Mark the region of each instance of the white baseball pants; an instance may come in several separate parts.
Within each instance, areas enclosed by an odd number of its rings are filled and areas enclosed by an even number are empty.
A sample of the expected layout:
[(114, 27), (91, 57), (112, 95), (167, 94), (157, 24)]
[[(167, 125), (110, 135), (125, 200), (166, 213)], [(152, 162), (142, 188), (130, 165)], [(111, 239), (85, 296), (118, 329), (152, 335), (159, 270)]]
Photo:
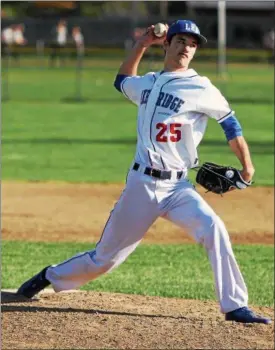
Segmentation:
[(214, 275), (217, 298), (220, 304), (221, 312), (226, 313), (247, 305), (248, 301), (248, 295), (246, 286), (233, 253), (228, 233), (222, 221), (200, 195), (196, 191), (191, 183), (187, 179), (175, 180), (159, 180), (142, 173), (142, 166), (140, 171), (130, 170), (125, 188), (120, 198), (112, 210), (101, 237), (94, 250), (79, 254), (57, 265), (53, 265), (47, 270), (46, 277), (50, 282), (56, 292), (77, 288), (86, 283), (113, 269), (122, 263), (136, 248), (149, 228), (160, 215), (186, 230), (195, 240), (206, 248)]

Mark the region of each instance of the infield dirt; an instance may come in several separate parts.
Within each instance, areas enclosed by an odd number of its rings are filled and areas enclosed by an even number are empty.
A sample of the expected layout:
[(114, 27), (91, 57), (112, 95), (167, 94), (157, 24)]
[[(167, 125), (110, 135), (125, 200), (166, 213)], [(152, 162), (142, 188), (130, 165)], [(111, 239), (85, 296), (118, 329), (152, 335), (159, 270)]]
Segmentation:
[[(16, 297), (13, 293), (1, 292), (2, 316), (2, 349), (9, 349), (274, 349), (274, 325), (244, 325), (224, 321), (216, 302), (92, 292), (45, 294), (31, 301)], [(2, 184), (2, 239), (9, 240), (86, 242), (94, 242), (99, 238), (110, 211), (118, 198), (123, 187), (122, 185), (106, 185), (39, 183), (9, 183)], [(210, 204), (226, 223), (233, 243), (252, 244), (274, 244), (274, 188), (263, 188), (255, 187), (242, 192), (233, 191), (223, 198), (209, 193), (205, 194), (199, 190)], [(194, 242), (183, 231), (163, 220), (158, 220), (147, 233), (143, 243), (187, 243)], [(269, 316), (274, 320), (274, 308), (264, 308), (254, 307), (255, 310)]]
[[(114, 184), (99, 184), (31, 183), (3, 183), (2, 188), (2, 238), (9, 240), (44, 241), (89, 242), (96, 242), (100, 237), (106, 221), (112, 208), (119, 198), (124, 185)], [(226, 224), (233, 243), (248, 244), (256, 243), (261, 244), (274, 244), (274, 189), (270, 187), (256, 187), (240, 191), (232, 191), (223, 197), (210, 193), (205, 194), (203, 189), (198, 190)], [(184, 231), (163, 219), (159, 219), (152, 226), (144, 237), (144, 243), (186, 243), (195, 242)]]

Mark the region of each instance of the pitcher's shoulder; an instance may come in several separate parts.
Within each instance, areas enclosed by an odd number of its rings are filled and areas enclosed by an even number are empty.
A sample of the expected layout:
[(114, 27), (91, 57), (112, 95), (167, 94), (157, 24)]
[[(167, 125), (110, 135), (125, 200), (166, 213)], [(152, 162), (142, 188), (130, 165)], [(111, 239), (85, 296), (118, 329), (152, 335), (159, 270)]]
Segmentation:
[(150, 72), (146, 73), (143, 77), (149, 80), (149, 81), (153, 81), (153, 82), (159, 77), (160, 73), (161, 72)]
[(212, 87), (213, 85), (209, 78), (205, 76), (202, 76), (198, 74), (198, 75), (193, 78), (196, 83), (198, 83), (203, 87), (207, 88), (208, 87)]

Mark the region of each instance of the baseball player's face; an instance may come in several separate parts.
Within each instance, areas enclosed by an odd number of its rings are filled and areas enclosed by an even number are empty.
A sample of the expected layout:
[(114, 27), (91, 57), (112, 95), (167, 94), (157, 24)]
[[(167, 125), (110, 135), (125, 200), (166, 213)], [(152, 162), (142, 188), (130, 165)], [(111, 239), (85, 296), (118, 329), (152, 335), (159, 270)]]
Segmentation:
[(165, 60), (173, 66), (179, 68), (187, 68), (195, 53), (198, 45), (197, 39), (193, 36), (188, 34), (176, 34), (172, 39), (170, 44), (166, 41), (164, 44), (164, 48), (166, 52)]

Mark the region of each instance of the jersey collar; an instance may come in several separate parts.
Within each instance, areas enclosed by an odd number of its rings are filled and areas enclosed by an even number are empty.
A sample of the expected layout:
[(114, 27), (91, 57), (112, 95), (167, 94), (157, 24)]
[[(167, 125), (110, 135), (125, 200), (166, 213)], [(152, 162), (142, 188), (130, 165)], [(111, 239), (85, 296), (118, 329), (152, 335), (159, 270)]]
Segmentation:
[(191, 77), (198, 75), (198, 73), (193, 69), (189, 69), (183, 72), (166, 72), (162, 70), (159, 74), (160, 75), (171, 77), (173, 76), (176, 77), (176, 76), (188, 78)]

